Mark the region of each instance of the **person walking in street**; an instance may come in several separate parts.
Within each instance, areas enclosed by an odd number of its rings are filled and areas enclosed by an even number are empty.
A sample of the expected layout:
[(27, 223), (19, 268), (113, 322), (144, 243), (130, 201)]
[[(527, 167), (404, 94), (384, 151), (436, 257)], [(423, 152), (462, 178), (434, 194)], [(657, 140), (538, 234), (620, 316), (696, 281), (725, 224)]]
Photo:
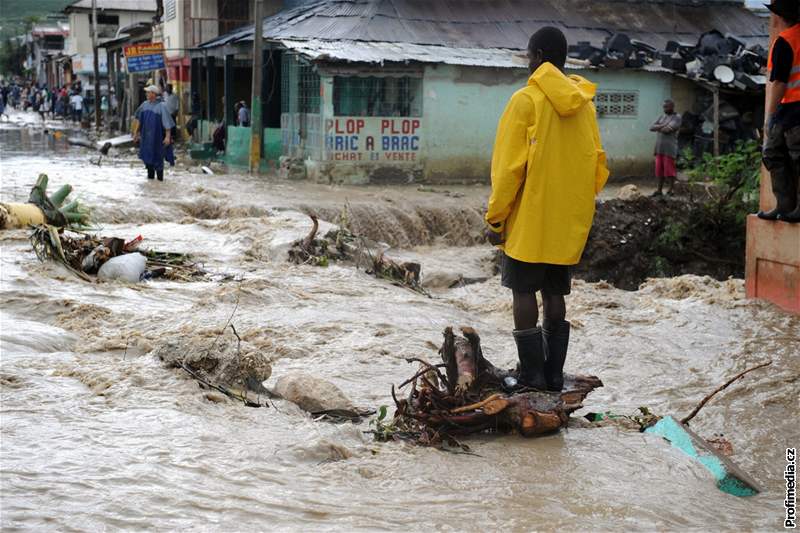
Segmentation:
[(39, 95), (40, 100), (38, 108), (39, 115), (40, 115), (43, 123), (45, 123), (48, 116), (50, 112), (50, 100), (48, 96), (46, 91), (43, 90)]
[(56, 106), (59, 96), (59, 91), (57, 87), (51, 89), (49, 94), (51, 114), (52, 118), (56, 118)]
[[(606, 155), (602, 148), (593, 100), (597, 87), (580, 76), (564, 74), (568, 43), (560, 29), (545, 26), (531, 37), (528, 46), (530, 76), (526, 86), (513, 94), (498, 124), (491, 166), (492, 191), (486, 215), (488, 241), (503, 250), (501, 284), (513, 291), (514, 336), (517, 346), (519, 362), (518, 385), (541, 390), (560, 391), (563, 386), (563, 370), (570, 334), (570, 324), (566, 319), (566, 297), (571, 291), (571, 266), (579, 262), (592, 224), (596, 197), (607, 181)], [(544, 314), (542, 326), (538, 326), (537, 292), (541, 293)]]
[(37, 90), (33, 95), (32, 109), (41, 116), (44, 121), (44, 116), (42, 112), (41, 113), (41, 108), (43, 101), (41, 94)]
[(136, 131), (134, 140), (139, 144), (139, 157), (144, 163), (147, 170), (147, 178), (151, 180), (157, 177), (160, 182), (164, 180), (164, 162), (165, 158), (174, 165), (174, 157), (171, 144), (172, 140), (171, 131), (175, 124), (164, 103), (159, 100), (160, 89), (154, 85), (150, 85), (145, 88), (147, 100), (141, 104), (135, 113), (135, 118), (138, 122), (138, 127)]
[(776, 200), (776, 207), (769, 211), (759, 211), (757, 217), (767, 220), (780, 220), (792, 223), (800, 223), (800, 186), (798, 172), (800, 160), (800, 13), (797, 0), (774, 0), (768, 7), (775, 16), (779, 34), (772, 47), (768, 60), (769, 82), (765, 114), (763, 162), (771, 177), (772, 190)]
[(663, 114), (651, 126), (649, 130), (657, 134), (656, 143), (654, 152), (655, 158), (655, 174), (659, 181), (658, 188), (652, 196), (662, 196), (665, 181), (669, 181), (668, 195), (673, 195), (677, 172), (676, 167), (676, 161), (678, 153), (678, 135), (682, 120), (680, 115), (675, 112), (675, 105), (672, 100), (668, 99), (663, 102)]
[(11, 94), (12, 96), (12, 107), (17, 110), (20, 102), (21, 94), (21, 89), (19, 85), (15, 82), (12, 88)]
[(237, 114), (237, 118), (238, 126), (246, 127), (250, 127), (250, 111), (245, 101), (243, 100), (239, 102), (239, 106)]
[(191, 97), (191, 113), (192, 115), (190, 120), (186, 126), (186, 130), (189, 136), (192, 137), (202, 117), (202, 106), (199, 94), (197, 91), (193, 91)]
[[(167, 110), (172, 118), (173, 122), (177, 123), (177, 116), (179, 111), (180, 103), (178, 95), (174, 93), (172, 84), (166, 84), (166, 94), (164, 101)], [(173, 140), (176, 139), (177, 129), (174, 125), (171, 132)]]
[(76, 92), (71, 95), (69, 100), (72, 113), (72, 120), (76, 122), (80, 123), (82, 118), (83, 112), (83, 97), (80, 92)]
[(69, 105), (66, 88), (65, 86), (58, 91), (57, 96), (55, 111), (56, 116), (62, 120), (66, 118)]

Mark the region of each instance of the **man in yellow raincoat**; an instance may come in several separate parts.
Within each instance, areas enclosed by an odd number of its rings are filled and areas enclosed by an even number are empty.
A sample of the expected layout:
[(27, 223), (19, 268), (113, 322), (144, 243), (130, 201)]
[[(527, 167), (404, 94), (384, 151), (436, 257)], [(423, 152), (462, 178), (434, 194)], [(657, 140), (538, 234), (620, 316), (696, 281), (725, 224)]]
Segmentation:
[[(563, 368), (569, 340), (570, 323), (565, 320), (566, 309), (564, 296), (570, 293), (571, 279), (570, 266), (579, 262), (591, 227), (595, 208), (595, 196), (603, 187), (608, 177), (605, 154), (602, 149), (593, 101), (596, 86), (583, 78), (563, 73), (567, 51), (566, 37), (555, 27), (545, 27), (535, 33), (529, 41), (528, 55), (531, 74), (526, 86), (512, 96), (499, 122), (494, 149), (491, 172), (492, 191), (486, 216), (488, 240), (503, 249), (502, 284), (513, 291), (514, 336), (517, 344), (519, 360), (518, 384), (541, 390), (561, 391), (563, 384)], [(537, 291), (541, 293), (544, 314), (542, 328), (538, 327)]]

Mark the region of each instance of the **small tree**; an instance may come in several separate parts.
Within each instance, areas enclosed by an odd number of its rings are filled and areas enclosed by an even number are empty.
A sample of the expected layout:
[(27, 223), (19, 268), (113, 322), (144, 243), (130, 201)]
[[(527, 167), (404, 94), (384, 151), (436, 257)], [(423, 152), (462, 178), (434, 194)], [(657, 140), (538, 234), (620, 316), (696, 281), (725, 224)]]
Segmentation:
[[(26, 44), (18, 37), (7, 37), (0, 46), (0, 73), (5, 74), (25, 76), (29, 74), (25, 67), (28, 51)], [(19, 35), (26, 35), (30, 33), (34, 25), (40, 21), (42, 17), (35, 16), (28, 16), (21, 20), (4, 21), (7, 27), (14, 29), (19, 32)]]
[(0, 46), (0, 73), (8, 75), (23, 75), (25, 70), (24, 65), (27, 55), (25, 46), (16, 39), (8, 38)]
[(684, 166), (692, 184), (704, 186), (706, 192), (702, 198), (696, 198), (689, 204), (686, 212), (679, 216), (673, 216), (666, 220), (662, 231), (655, 243), (654, 253), (658, 256), (664, 256), (679, 261), (694, 257), (716, 263), (730, 263), (734, 261), (742, 270), (744, 265), (745, 233), (745, 217), (756, 210), (758, 203), (761, 156), (758, 144), (754, 141), (738, 142), (732, 153), (716, 156), (704, 154), (702, 158), (695, 158), (689, 153), (683, 153)]
[(757, 208), (759, 193), (761, 154), (757, 141), (738, 141), (732, 153), (716, 156), (706, 153), (699, 161), (687, 155), (688, 174), (692, 183), (704, 183), (712, 186), (706, 188), (708, 196), (705, 202), (707, 209), (717, 212), (721, 216), (725, 213), (734, 216), (742, 225), (747, 214), (752, 212)]

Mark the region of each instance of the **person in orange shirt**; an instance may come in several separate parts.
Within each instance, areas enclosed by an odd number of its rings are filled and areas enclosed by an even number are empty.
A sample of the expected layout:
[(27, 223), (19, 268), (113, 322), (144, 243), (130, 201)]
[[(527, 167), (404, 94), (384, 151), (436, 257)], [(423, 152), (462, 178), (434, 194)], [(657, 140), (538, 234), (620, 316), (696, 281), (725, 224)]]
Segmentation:
[(771, 177), (772, 187), (776, 200), (776, 207), (768, 212), (759, 211), (757, 217), (768, 220), (779, 220), (792, 223), (800, 222), (800, 185), (798, 181), (800, 166), (800, 23), (800, 11), (797, 0), (774, 0), (768, 7), (772, 12), (780, 33), (772, 47), (768, 63), (769, 77), (765, 117), (765, 143), (763, 153), (763, 162)]

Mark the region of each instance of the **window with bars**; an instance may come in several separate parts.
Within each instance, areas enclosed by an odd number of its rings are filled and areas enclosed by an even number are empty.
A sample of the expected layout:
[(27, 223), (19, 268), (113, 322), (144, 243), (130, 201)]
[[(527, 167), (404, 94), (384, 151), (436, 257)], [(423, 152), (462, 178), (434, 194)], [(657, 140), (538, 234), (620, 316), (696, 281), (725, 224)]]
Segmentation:
[(339, 116), (418, 117), (422, 115), (422, 79), (411, 77), (362, 77), (352, 76), (348, 77), (334, 76), (333, 95), (334, 115)]
[(281, 78), (282, 82), (281, 101), (282, 113), (295, 113), (316, 114), (320, 113), (321, 102), (320, 97), (320, 76), (312, 65), (297, 57), (290, 54), (284, 54), (282, 61), (282, 73)]
[(598, 116), (605, 117), (617, 117), (634, 118), (638, 116), (638, 111), (639, 95), (638, 91), (603, 91), (597, 93), (595, 97), (595, 104)]

